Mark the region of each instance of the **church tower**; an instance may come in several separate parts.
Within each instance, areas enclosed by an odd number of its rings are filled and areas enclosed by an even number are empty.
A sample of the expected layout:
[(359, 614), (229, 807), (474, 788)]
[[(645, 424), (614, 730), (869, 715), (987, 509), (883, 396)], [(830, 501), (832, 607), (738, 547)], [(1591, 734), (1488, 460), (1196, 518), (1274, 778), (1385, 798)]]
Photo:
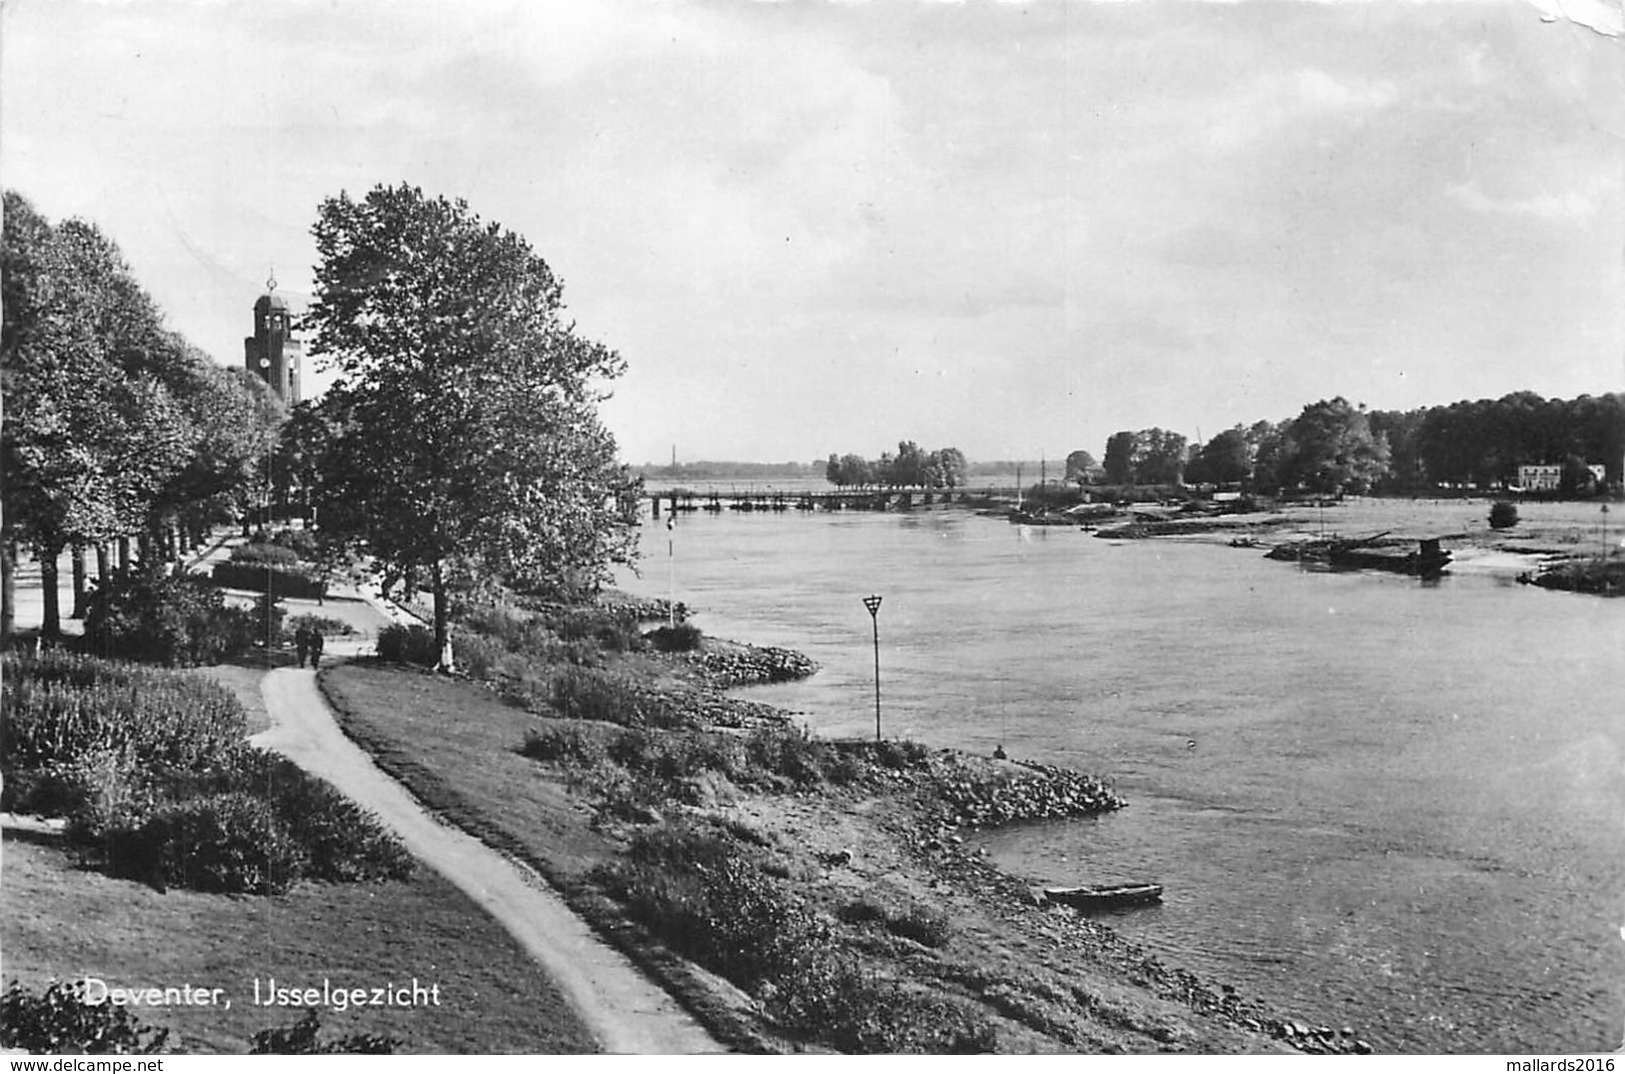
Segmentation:
[(289, 407), (301, 402), (300, 381), (302, 366), (302, 344), (292, 337), (290, 312), (284, 299), (275, 294), (276, 280), (267, 280), (267, 292), (254, 303), (254, 335), (245, 339), (245, 366), (251, 371), (262, 377)]

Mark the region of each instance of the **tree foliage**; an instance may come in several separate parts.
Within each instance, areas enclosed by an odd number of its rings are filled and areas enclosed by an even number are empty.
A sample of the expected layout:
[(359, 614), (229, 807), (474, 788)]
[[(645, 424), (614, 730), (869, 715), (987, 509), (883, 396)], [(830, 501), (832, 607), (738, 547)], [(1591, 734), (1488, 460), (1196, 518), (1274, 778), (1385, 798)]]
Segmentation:
[[(226, 445), (236, 439), (263, 434), (269, 416), (231, 405), (241, 391), (200, 352), (163, 327), (161, 314), (134, 278), (115, 244), (90, 223), (73, 219), (54, 226), (18, 194), (7, 191), (0, 262), (4, 280), (4, 313), (0, 328), (0, 371), (6, 406), (0, 453), (3, 458), (3, 569), (10, 575), (9, 547), (14, 540), (34, 548), (44, 572), (44, 633), (59, 632), (55, 579), (56, 557), (66, 545), (89, 545), (155, 528), (242, 480), (242, 467)], [(9, 584), (0, 616), (7, 631), (11, 621)]]
[(322, 202), (314, 230), (318, 251), (315, 300), (304, 322), (315, 331), (313, 347), (339, 375), (328, 394), (327, 415), (338, 433), (325, 451), (321, 483), (322, 527), (349, 536), (387, 568), (427, 576), (435, 594), (436, 646), (447, 646), (447, 579), (472, 567), (552, 591), (591, 588), (601, 581), (610, 562), (630, 556), (632, 538), (612, 499), (631, 478), (616, 464), (614, 440), (597, 418), (595, 382), (618, 376), (624, 364), (614, 352), (579, 335), (564, 315), (561, 283), (523, 237), (480, 219), (464, 201), (425, 196), (417, 187), (376, 187), (359, 201), (344, 193)]

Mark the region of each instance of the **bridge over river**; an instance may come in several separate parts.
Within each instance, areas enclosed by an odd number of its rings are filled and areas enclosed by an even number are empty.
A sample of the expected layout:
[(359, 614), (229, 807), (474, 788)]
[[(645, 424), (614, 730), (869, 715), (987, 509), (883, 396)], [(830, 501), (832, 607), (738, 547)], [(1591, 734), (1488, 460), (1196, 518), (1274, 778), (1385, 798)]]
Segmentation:
[(661, 517), (663, 510), (673, 513), (700, 511), (718, 513), (723, 511), (766, 512), (833, 510), (893, 510), (953, 503), (975, 506), (993, 506), (1017, 499), (1017, 488), (990, 487), (975, 488), (788, 490), (761, 489), (699, 492), (682, 488), (647, 491), (642, 497), (650, 501), (653, 519)]

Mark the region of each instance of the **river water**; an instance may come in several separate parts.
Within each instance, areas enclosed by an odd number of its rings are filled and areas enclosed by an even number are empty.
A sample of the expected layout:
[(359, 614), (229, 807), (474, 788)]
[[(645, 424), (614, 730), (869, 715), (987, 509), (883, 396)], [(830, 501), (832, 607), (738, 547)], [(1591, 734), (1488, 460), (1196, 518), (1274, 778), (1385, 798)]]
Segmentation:
[(1392, 575), (1314, 571), (1265, 560), (1256, 552), (1185, 541), (1106, 542), (1075, 529), (1022, 528), (953, 508), (897, 513), (696, 513), (645, 527), (642, 578), (622, 577), (626, 590), (687, 601), (706, 633), (802, 649), (824, 666), (810, 681), (749, 691), (795, 711), (816, 731), (837, 736), (874, 734), (874, 629), (860, 598), (877, 593), (883, 732), (894, 737), (1068, 765), (1108, 777), (1132, 804), (1104, 818), (1033, 825), (977, 837), (1001, 866), (1038, 884), (1154, 879), (1167, 887), (1163, 906), (1113, 915), (1111, 925), (1152, 953), (1309, 1022), (1352, 1026), (1384, 1052), (1611, 1051), (1625, 1027), (1625, 729), (1620, 703), (1625, 602), (1540, 591), (1488, 575), (1449, 575), (1434, 585)]

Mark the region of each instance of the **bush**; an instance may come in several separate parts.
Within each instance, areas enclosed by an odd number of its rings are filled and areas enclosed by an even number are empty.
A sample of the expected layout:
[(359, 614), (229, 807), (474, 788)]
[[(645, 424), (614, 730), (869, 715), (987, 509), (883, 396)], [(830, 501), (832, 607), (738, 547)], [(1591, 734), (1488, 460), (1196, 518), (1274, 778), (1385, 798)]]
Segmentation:
[(438, 664), (440, 655), (435, 647), (433, 630), (418, 624), (408, 625), (392, 624), (380, 630), (377, 643), (378, 655), (384, 660), (397, 663), (412, 663), (431, 667)]
[(349, 799), (330, 784), (303, 771), (292, 762), (262, 749), (245, 749), (231, 779), (236, 785), (251, 787), (263, 794), (298, 846), (305, 862), (300, 875), (313, 879), (336, 882), (354, 882), (409, 878), (416, 863), (398, 839), (383, 827), (373, 814)]
[(782, 887), (761, 872), (759, 865), (740, 854), (725, 836), (684, 826), (664, 826), (636, 837), (627, 861), (599, 867), (593, 875), (612, 897), (623, 903), (630, 915), (679, 952), (748, 990), (796, 970), (808, 952), (827, 942), (827, 930)]
[(888, 921), (888, 911), (881, 905), (865, 897), (861, 897), (844, 904), (836, 910), (835, 915), (838, 920), (851, 925), (859, 926)]
[(282, 544), (263, 542), (251, 542), (234, 547), (228, 560), (232, 563), (262, 568), (269, 566), (275, 568), (294, 568), (298, 566), (301, 558), (295, 550)]
[(833, 771), (839, 769), (843, 777), (850, 771), (847, 767), (835, 762), (838, 754), (830, 742), (812, 736), (806, 728), (764, 727), (752, 731), (745, 740), (746, 762), (764, 774), (787, 779), (798, 786), (806, 787), (817, 786), (826, 780), (826, 764)]
[(100, 844), (112, 833), (137, 829), (146, 822), (155, 807), (156, 791), (146, 773), (138, 767), (131, 752), (124, 750), (96, 750), (77, 759), (70, 765), (54, 767), (65, 793), (63, 814), (68, 820), (66, 835), (74, 841), (89, 844)]
[[(322, 549), (322, 539), (316, 531), (308, 529), (296, 529), (286, 526), (272, 535), (270, 545), (291, 550), (299, 560), (313, 561), (320, 556)], [(252, 545), (265, 546), (263, 542), (252, 542)]]
[(914, 906), (902, 914), (888, 917), (886, 924), (889, 931), (894, 934), (932, 948), (939, 948), (945, 945), (951, 937), (951, 926), (946, 914), (923, 906)]
[(557, 614), (551, 625), (554, 631), (567, 641), (594, 640), (603, 648), (612, 651), (639, 651), (645, 646), (636, 617), (622, 609), (596, 605), (566, 608)]
[(13, 980), (0, 997), (0, 1047), (23, 1050), (32, 1054), (150, 1055), (163, 1052), (169, 1031), (141, 1025), (126, 1007), (107, 1003), (93, 1005), (85, 1001), (83, 981), (68, 986), (53, 980), (41, 996), (34, 996)]
[(604, 759), (605, 753), (603, 745), (593, 736), (575, 728), (551, 728), (543, 730), (533, 728), (527, 730), (525, 742), (519, 749), (522, 754), (535, 760), (548, 762), (571, 761), (595, 763)]
[(642, 636), (657, 650), (663, 652), (683, 652), (692, 651), (699, 648), (703, 641), (703, 634), (699, 628), (690, 623), (685, 622), (672, 626), (662, 626)]
[(489, 678), (502, 667), (510, 652), (499, 639), (466, 631), (460, 634), (455, 645), (455, 659), (460, 670), (477, 679)]
[(291, 636), (302, 627), (312, 629), (325, 636), (348, 636), (355, 633), (354, 628), (349, 623), (330, 617), (306, 613), (292, 617), (278, 627), (284, 636)]
[(280, 566), (234, 561), (214, 564), (211, 575), (213, 582), (221, 587), (258, 592), (272, 592), (276, 597), (321, 600), (326, 598), (326, 581), (309, 573), (303, 566)]
[(385, 1055), (392, 1054), (400, 1042), (395, 1038), (381, 1035), (355, 1034), (325, 1041), (318, 1040), (320, 1022), (315, 1009), (306, 1009), (304, 1015), (295, 1023), (289, 1026), (272, 1028), (255, 1033), (251, 1038), (249, 1055), (366, 1054)]
[(246, 651), (258, 635), (253, 614), (225, 606), (224, 593), (204, 579), (189, 575), (162, 576), (151, 572), (137, 572), (116, 577), (93, 589), (87, 599), (85, 630), (86, 645), (97, 655), (161, 662), (167, 666), (191, 666), (211, 664)]
[(1498, 501), (1492, 504), (1489, 515), (1489, 525), (1495, 529), (1504, 529), (1514, 527), (1519, 520), (1519, 513), (1517, 508), (1513, 503), (1505, 501)]
[(775, 979), (764, 1006), (769, 1017), (786, 1029), (846, 1052), (950, 1054), (987, 1053), (996, 1050), (996, 1030), (989, 1020), (954, 1003), (909, 990), (901, 984), (863, 971), (856, 961), (845, 958), (820, 956), (797, 968), (798, 972)]
[(37, 657), (8, 652), (2, 662), (7, 686), (0, 698), (0, 741), (5, 742), (5, 770), (42, 769), (53, 764), (70, 764), (95, 751), (129, 751), (139, 766), (158, 764), (193, 769), (208, 766), (233, 752), (248, 730), (241, 703), (226, 689), (208, 680), (56, 650), (46, 650)]
[(619, 724), (624, 726), (681, 727), (689, 722), (680, 709), (662, 695), (639, 688), (631, 679), (598, 669), (583, 667), (564, 667), (555, 672), (551, 685), (551, 703), (558, 712), (566, 717)]
[(244, 792), (229, 792), (189, 799), (158, 809), (138, 831), (116, 837), (111, 852), (115, 869), (124, 874), (208, 892), (272, 894), (286, 890), (302, 874), (307, 858), (269, 801)]

